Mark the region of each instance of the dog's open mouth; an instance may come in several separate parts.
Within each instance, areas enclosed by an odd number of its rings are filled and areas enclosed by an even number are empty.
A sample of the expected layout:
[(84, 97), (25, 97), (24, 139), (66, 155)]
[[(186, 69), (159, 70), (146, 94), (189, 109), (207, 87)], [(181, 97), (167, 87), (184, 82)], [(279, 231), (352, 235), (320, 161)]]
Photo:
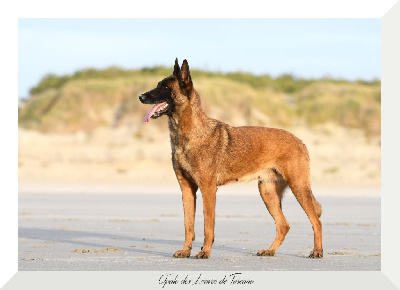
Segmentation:
[(168, 108), (168, 104), (167, 102), (163, 102), (163, 103), (156, 104), (151, 110), (149, 110), (145, 117), (145, 121), (146, 123), (148, 122), (150, 118), (157, 118), (162, 115), (162, 113), (166, 112)]

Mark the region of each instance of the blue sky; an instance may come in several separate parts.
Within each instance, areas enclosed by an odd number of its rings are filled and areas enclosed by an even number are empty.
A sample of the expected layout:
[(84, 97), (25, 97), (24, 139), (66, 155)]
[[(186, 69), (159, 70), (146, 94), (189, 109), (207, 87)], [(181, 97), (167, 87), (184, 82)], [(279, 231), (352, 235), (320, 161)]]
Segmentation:
[(240, 71), (277, 76), (283, 73), (291, 73), (299, 77), (318, 78), (328, 76), (353, 80), (359, 79), (370, 80), (381, 77), (381, 19), (376, 19), (18, 19), (18, 97), (27, 97), (30, 88), (35, 85), (47, 73), (70, 74), (77, 70), (90, 67), (103, 68), (114, 65), (129, 69), (161, 65), (172, 67), (175, 58), (188, 59), (190, 67), (223, 72)]

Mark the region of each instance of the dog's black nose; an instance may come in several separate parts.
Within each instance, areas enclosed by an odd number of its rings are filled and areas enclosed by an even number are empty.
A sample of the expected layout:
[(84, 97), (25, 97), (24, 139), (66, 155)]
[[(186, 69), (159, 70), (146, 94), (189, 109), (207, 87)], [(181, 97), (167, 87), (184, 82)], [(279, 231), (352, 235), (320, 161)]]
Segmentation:
[(144, 99), (144, 97), (145, 96), (141, 95), (140, 94), (139, 99), (142, 103)]

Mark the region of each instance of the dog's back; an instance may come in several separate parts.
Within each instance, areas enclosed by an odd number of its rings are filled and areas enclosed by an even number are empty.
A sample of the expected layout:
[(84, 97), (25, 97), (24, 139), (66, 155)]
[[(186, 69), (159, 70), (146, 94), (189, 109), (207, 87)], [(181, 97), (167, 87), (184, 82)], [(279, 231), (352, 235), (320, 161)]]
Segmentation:
[(220, 167), (220, 184), (236, 181), (248, 181), (253, 179), (266, 180), (273, 179), (274, 174), (266, 174), (272, 170), (280, 174), (286, 179), (288, 168), (293, 166), (302, 167), (303, 171), (309, 172), (309, 159), (308, 152), (305, 146), (299, 139), (289, 132), (279, 129), (259, 127), (239, 127), (221, 126), (221, 130), (226, 130), (222, 135), (224, 139), (224, 146), (220, 149), (224, 151)]

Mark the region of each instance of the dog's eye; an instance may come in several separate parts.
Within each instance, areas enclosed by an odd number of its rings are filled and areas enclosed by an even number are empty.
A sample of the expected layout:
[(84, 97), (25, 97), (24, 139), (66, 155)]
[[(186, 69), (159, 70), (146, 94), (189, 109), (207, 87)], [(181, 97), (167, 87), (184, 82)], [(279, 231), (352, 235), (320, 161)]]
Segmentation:
[(168, 86), (164, 86), (164, 90), (168, 90), (170, 88)]

